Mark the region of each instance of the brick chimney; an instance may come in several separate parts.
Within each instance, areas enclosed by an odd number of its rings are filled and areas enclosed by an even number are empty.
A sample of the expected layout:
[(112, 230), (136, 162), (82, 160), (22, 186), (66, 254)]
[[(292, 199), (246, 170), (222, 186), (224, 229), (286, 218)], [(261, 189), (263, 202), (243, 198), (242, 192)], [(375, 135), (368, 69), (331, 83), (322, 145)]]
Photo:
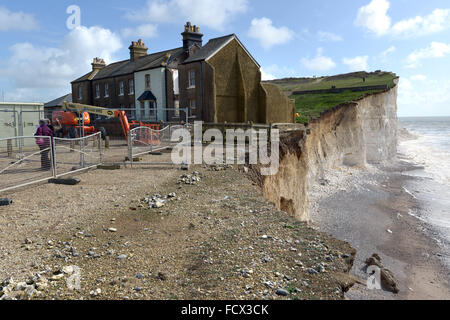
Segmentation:
[(185, 26), (185, 30), (182, 34), (183, 38), (183, 47), (185, 51), (188, 51), (191, 46), (196, 44), (202, 47), (202, 40), (203, 34), (200, 33), (200, 28), (195, 25), (191, 25), (191, 22), (187, 22)]
[(139, 39), (137, 42), (133, 41), (132, 42), (129, 48), (130, 52), (130, 60), (133, 61), (137, 60), (139, 58), (147, 55), (148, 48), (145, 45), (142, 40), (143, 39)]
[(104, 68), (106, 65), (105, 61), (103, 59), (96, 57), (95, 59), (94, 57), (92, 64), (91, 62), (92, 67), (92, 71), (98, 71)]

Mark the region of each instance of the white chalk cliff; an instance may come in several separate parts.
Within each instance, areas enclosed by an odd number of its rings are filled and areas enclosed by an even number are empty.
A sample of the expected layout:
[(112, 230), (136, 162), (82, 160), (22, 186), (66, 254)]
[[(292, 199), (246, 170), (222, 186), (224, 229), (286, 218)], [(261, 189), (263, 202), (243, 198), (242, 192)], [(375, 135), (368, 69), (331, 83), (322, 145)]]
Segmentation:
[(308, 185), (322, 179), (324, 171), (338, 166), (355, 166), (364, 167), (369, 163), (385, 163), (395, 159), (397, 151), (397, 85), (395, 87), (385, 92), (369, 95), (357, 101), (339, 106), (325, 113), (317, 120), (312, 121), (307, 130), (300, 132), (283, 134), (281, 143), (284, 151), (280, 153), (280, 168), (278, 174), (263, 178), (262, 187), (266, 198), (277, 205), (279, 209), (289, 212), (299, 220), (308, 220)]

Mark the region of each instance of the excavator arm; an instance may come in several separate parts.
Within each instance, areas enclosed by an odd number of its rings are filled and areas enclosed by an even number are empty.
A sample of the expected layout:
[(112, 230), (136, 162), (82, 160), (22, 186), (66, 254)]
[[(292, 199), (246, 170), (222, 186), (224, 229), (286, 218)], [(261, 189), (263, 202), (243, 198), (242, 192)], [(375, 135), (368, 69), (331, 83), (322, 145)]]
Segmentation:
[(63, 101), (63, 106), (62, 104), (63, 109), (71, 111), (77, 111), (78, 113), (87, 112), (93, 114), (95, 114), (105, 116), (109, 118), (116, 117), (116, 112), (118, 112), (118, 110), (116, 110), (105, 108), (100, 107), (81, 104), (76, 103), (64, 102)]
[(124, 111), (112, 109), (105, 108), (101, 107), (75, 103), (63, 102), (63, 109), (71, 111), (75, 111), (80, 114), (84, 112), (89, 112), (87, 113), (94, 114), (104, 116), (110, 118), (119, 117), (125, 138), (128, 138), (128, 133), (130, 130), (130, 125), (127, 117)]

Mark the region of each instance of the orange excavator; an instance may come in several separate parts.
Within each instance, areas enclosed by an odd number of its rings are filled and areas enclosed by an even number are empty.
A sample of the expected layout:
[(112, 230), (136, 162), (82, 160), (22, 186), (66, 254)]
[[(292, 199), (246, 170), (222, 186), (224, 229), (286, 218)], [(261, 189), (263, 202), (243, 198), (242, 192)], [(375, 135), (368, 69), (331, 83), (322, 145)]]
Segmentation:
[(52, 114), (52, 124), (62, 128), (58, 130), (56, 135), (72, 138), (79, 136), (94, 134), (94, 133), (101, 132), (103, 140), (107, 134), (106, 130), (102, 127), (97, 128), (91, 124), (90, 114), (100, 115), (109, 118), (119, 117), (124, 135), (128, 142), (128, 134), (131, 129), (138, 127), (147, 127), (156, 130), (160, 129), (160, 124), (150, 124), (139, 121), (129, 121), (124, 111), (75, 103), (63, 102), (63, 111), (54, 111)]

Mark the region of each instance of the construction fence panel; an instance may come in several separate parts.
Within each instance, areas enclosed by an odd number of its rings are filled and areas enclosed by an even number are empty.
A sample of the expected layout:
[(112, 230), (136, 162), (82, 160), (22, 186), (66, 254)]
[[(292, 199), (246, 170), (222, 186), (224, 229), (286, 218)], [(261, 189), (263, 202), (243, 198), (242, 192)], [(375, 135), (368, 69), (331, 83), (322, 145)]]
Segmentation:
[(124, 137), (113, 137), (107, 136), (103, 142), (103, 162), (109, 164), (122, 164), (125, 162), (129, 155), (128, 140)]
[(51, 137), (45, 136), (29, 136), (27, 137), (13, 137), (0, 139), (0, 192), (8, 191), (12, 189), (47, 180), (53, 177), (55, 173), (53, 163), (53, 150)]
[(138, 158), (145, 164), (158, 164), (171, 163), (170, 154), (165, 153), (163, 157), (158, 153), (170, 150), (174, 145), (180, 142), (174, 140), (172, 136), (175, 131), (179, 129), (186, 129), (187, 125), (172, 124), (174, 125), (169, 125), (162, 129), (158, 130), (147, 127), (139, 127), (130, 131), (129, 140), (129, 157), (132, 161)]
[(76, 139), (54, 138), (54, 159), (56, 166), (56, 176), (61, 176), (82, 170), (94, 167), (102, 163), (103, 161), (103, 151), (101, 134), (100, 132), (92, 135)]

